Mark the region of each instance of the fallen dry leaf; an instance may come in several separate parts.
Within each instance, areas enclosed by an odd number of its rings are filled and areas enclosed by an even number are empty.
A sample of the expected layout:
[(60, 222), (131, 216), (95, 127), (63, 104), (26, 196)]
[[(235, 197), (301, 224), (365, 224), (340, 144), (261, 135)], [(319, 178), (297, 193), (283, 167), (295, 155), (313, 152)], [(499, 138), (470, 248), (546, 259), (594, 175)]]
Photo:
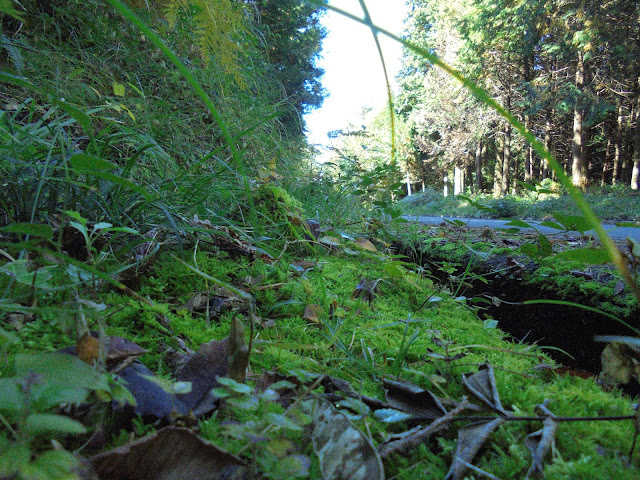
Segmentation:
[(101, 480), (201, 480), (244, 479), (248, 478), (246, 464), (240, 459), (202, 439), (189, 429), (174, 427), (167, 427), (152, 435), (140, 439), (134, 442), (97, 455), (91, 458), (92, 465)]
[(79, 359), (88, 364), (93, 365), (99, 359), (100, 353), (100, 343), (98, 339), (93, 337), (87, 330), (76, 342), (76, 350)]
[(446, 414), (446, 410), (438, 398), (432, 392), (423, 389), (413, 384), (383, 379), (383, 385), (386, 390), (386, 398), (387, 402), (392, 408), (406, 412), (420, 418), (433, 419), (438, 418)]
[(469, 469), (467, 464), (471, 464), (473, 459), (482, 446), (493, 432), (496, 429), (506, 421), (503, 417), (497, 417), (495, 420), (476, 422), (465, 426), (458, 431), (458, 442), (451, 467), (444, 480), (463, 480), (465, 472)]
[(368, 437), (355, 427), (345, 415), (334, 408), (330, 403), (318, 400), (313, 410), (312, 439), (313, 448), (319, 459), (324, 479), (339, 480), (384, 480), (384, 471), (380, 457)]
[(535, 477), (540, 479), (543, 475), (544, 465), (543, 463), (545, 458), (555, 442), (555, 435), (558, 427), (558, 423), (555, 419), (553, 414), (547, 407), (549, 401), (546, 399), (543, 403), (536, 406), (538, 413), (547, 417), (543, 422), (543, 428), (527, 436), (524, 443), (530, 451), (532, 455), (532, 464), (525, 478)]
[(322, 317), (324, 313), (322, 307), (316, 304), (310, 304), (305, 307), (303, 315), (303, 319), (307, 320), (314, 323), (320, 323)]
[(479, 367), (479, 371), (469, 376), (463, 374), (462, 379), (463, 384), (475, 397), (492, 410), (503, 415), (507, 415), (507, 412), (501, 404), (493, 371), (493, 367), (489, 364), (484, 364)]
[(363, 276), (360, 281), (354, 290), (352, 294), (352, 298), (361, 298), (369, 303), (371, 303), (375, 298), (378, 284), (382, 279), (378, 279), (373, 281), (368, 280)]
[(361, 249), (375, 253), (377, 252), (377, 248), (375, 246), (370, 240), (363, 238), (359, 238), (355, 240), (356, 245)]

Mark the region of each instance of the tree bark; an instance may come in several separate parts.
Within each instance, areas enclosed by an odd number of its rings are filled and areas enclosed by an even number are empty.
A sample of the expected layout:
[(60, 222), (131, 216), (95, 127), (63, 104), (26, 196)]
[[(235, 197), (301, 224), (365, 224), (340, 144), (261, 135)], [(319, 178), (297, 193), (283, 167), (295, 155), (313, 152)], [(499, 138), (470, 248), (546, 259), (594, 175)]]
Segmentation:
[(463, 189), (464, 170), (456, 164), (454, 167), (454, 195), (458, 195), (462, 193)]
[(620, 165), (622, 146), (622, 139), (623, 117), (623, 108), (622, 103), (618, 106), (618, 111), (616, 129), (614, 139), (614, 157), (613, 161), (612, 182), (611, 180), (612, 185), (616, 185), (620, 177)]
[(475, 182), (475, 189), (476, 193), (480, 193), (483, 187), (482, 182), (482, 159), (483, 143), (481, 138), (476, 146), (475, 159), (475, 175), (476, 173)]
[(496, 155), (494, 171), (493, 197), (499, 197), (501, 193), (502, 178), (503, 158), (503, 150), (500, 143), (496, 138)]
[[(552, 124), (551, 120), (553, 113), (552, 109), (546, 110), (545, 121), (545, 125), (544, 146), (547, 151), (551, 153), (552, 145)], [(541, 159), (541, 179), (548, 178), (549, 174), (549, 164), (545, 159)]]
[[(583, 189), (586, 185), (586, 181), (584, 173), (583, 129), (583, 113), (582, 98), (577, 98), (574, 110), (573, 134), (572, 151), (572, 184)], [(585, 70), (582, 52), (579, 52), (576, 69), (575, 84), (579, 96), (583, 90), (585, 78)]]
[[(511, 125), (507, 124), (505, 128), (504, 134), (503, 147), (503, 157), (501, 185), (501, 195), (504, 195), (508, 193), (509, 189), (510, 176), (509, 173), (511, 150)], [(507, 106), (508, 110), (510, 110), (510, 106)]]
[(640, 78), (638, 78), (636, 85), (636, 102), (635, 117), (634, 140), (633, 163), (630, 186), (634, 190), (640, 190)]
[[(529, 184), (533, 179), (533, 150), (531, 145), (527, 140), (525, 143), (525, 154), (524, 177), (524, 181)], [(529, 131), (531, 128), (531, 118), (529, 115), (525, 115), (525, 128)]]

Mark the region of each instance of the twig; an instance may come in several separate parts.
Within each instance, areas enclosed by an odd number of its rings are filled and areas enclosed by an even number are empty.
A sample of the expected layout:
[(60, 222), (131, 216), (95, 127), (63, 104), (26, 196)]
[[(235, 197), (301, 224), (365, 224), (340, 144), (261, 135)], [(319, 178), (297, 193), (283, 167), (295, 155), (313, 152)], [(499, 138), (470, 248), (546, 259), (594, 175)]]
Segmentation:
[(397, 453), (401, 454), (417, 446), (427, 439), (431, 435), (445, 428), (454, 418), (459, 413), (466, 409), (468, 405), (468, 400), (466, 396), (463, 396), (461, 401), (458, 406), (443, 416), (435, 420), (427, 426), (417, 427), (401, 434), (395, 435), (378, 447), (378, 452), (381, 458), (385, 459), (392, 454)]
[[(570, 417), (554, 416), (554, 421), (561, 422), (593, 421), (615, 421), (632, 420), (636, 417), (632, 415), (621, 415), (617, 416), (608, 416), (586, 417)], [(549, 417), (535, 416), (504, 416), (503, 418), (507, 421), (543, 421)], [(452, 419), (452, 421), (489, 421), (494, 420), (497, 416), (464, 416), (462, 417), (457, 417)]]

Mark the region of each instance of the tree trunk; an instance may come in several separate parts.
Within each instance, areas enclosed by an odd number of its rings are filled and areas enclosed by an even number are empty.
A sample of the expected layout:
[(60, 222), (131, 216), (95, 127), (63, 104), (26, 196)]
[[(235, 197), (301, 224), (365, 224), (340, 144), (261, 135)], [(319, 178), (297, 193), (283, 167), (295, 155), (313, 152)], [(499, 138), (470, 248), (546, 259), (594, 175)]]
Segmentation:
[[(545, 125), (544, 146), (547, 151), (551, 153), (552, 143), (552, 124), (551, 120), (553, 112), (551, 108), (546, 112), (545, 119)], [(549, 164), (545, 159), (541, 159), (541, 171), (540, 178), (543, 179), (548, 178), (549, 174)]]
[(622, 103), (618, 107), (618, 112), (616, 128), (614, 139), (614, 153), (613, 166), (612, 179), (611, 184), (615, 186), (620, 177), (620, 165), (622, 146), (622, 139), (623, 117), (623, 108)]
[(456, 165), (454, 165), (454, 195), (458, 195), (462, 193), (463, 185), (463, 170), (460, 166)]
[(476, 147), (475, 158), (475, 175), (476, 173), (475, 182), (475, 189), (476, 193), (480, 193), (483, 187), (482, 184), (482, 154), (483, 146), (482, 139), (480, 139)]
[[(524, 181), (529, 184), (533, 179), (533, 150), (531, 145), (527, 140), (525, 143), (525, 154), (524, 177)], [(531, 118), (528, 114), (525, 117), (525, 128), (530, 131), (531, 128)]]
[(612, 163), (611, 154), (611, 150), (612, 142), (609, 134), (608, 136), (606, 131), (605, 135), (607, 135), (607, 142), (605, 150), (605, 159), (602, 168), (600, 186), (603, 188), (606, 183), (606, 177), (609, 167)]
[(409, 166), (408, 164), (406, 165), (407, 169), (406, 174), (406, 178), (407, 196), (409, 196), (409, 198), (412, 194), (411, 182), (409, 170)]
[(630, 185), (633, 190), (640, 190), (640, 78), (638, 78), (636, 85), (636, 104), (634, 136), (633, 164)]
[[(572, 184), (583, 189), (586, 185), (586, 180), (584, 174), (583, 128), (583, 115), (582, 98), (577, 98), (574, 110), (573, 132), (572, 153)], [(582, 52), (578, 52), (578, 60), (576, 68), (575, 85), (579, 96), (584, 88), (585, 70)]]
[[(504, 131), (503, 152), (502, 177), (501, 188), (501, 195), (504, 195), (508, 193), (509, 189), (510, 176), (509, 175), (510, 160), (511, 150), (511, 125), (507, 124)], [(507, 102), (508, 108), (507, 106), (508, 112), (510, 109), (510, 102)]]
[(449, 192), (448, 193), (449, 187), (449, 177), (448, 172), (445, 168), (443, 180), (444, 187), (443, 185), (443, 193), (444, 197), (447, 197)]
[(498, 140), (496, 140), (496, 155), (494, 173), (493, 197), (499, 197), (501, 193), (502, 178), (503, 158), (503, 150)]

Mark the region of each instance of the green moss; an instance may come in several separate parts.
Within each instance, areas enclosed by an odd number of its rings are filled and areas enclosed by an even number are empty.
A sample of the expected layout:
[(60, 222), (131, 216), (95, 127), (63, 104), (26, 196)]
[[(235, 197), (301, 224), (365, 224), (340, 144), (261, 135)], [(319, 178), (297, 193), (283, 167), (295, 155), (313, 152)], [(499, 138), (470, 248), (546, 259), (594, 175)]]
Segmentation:
[[(521, 415), (534, 415), (534, 406), (548, 399), (555, 415), (580, 416), (631, 414), (630, 401), (615, 392), (605, 392), (591, 380), (540, 375), (534, 367), (540, 363), (553, 363), (538, 347), (514, 342), (498, 329), (487, 327), (466, 304), (439, 290), (440, 301), (424, 302), (435, 293), (432, 281), (390, 266), (391, 261), (362, 256), (358, 259), (324, 256), (302, 277), (289, 267), (290, 257), (271, 265), (242, 258), (234, 260), (223, 254), (199, 252), (195, 259), (200, 271), (255, 294), (259, 312), (274, 325), (257, 327), (248, 378), (256, 378), (265, 370), (289, 371), (296, 369), (344, 378), (363, 394), (382, 398), (381, 377), (398, 376), (446, 397), (457, 399), (467, 394), (461, 382), (462, 373), (475, 371), (478, 365), (488, 362), (494, 366), (497, 385), (503, 405)], [(205, 319), (186, 310), (183, 305), (194, 293), (205, 291), (212, 285), (176, 260), (169, 258), (158, 261), (143, 282), (141, 291), (153, 301), (153, 307), (113, 292), (101, 298), (109, 308), (102, 319), (108, 333), (128, 337), (150, 351), (141, 360), (158, 373), (166, 374), (165, 346), (174, 346), (176, 335), (184, 338), (196, 350), (201, 342), (227, 337), (232, 310), (207, 326)], [(620, 456), (629, 449), (633, 431), (631, 422), (577, 422), (561, 424), (557, 437), (557, 452), (547, 468), (547, 478), (607, 478), (611, 470), (624, 480), (639, 474), (636, 466), (624, 467)], [(514, 422), (499, 428), (476, 461), (478, 466), (501, 478), (524, 478), (531, 459), (523, 441), (527, 434), (541, 427), (539, 423)], [(455, 428), (432, 439), (405, 457), (391, 459), (387, 472), (403, 479), (444, 477), (456, 444)], [(26, 346), (52, 348), (65, 337), (51, 314), (20, 332)], [(218, 419), (202, 420), (201, 433), (222, 447), (234, 451), (242, 449), (247, 442), (218, 435), (221, 427)], [(400, 427), (369, 420), (370, 429), (376, 443)], [(325, 315), (317, 323), (303, 318), (304, 307), (312, 302), (322, 306)], [(363, 278), (378, 282), (372, 300), (358, 294), (357, 285)], [(452, 357), (461, 353), (465, 355), (449, 362), (428, 353)], [(262, 279), (258, 284), (245, 284), (248, 276)], [(193, 257), (185, 254), (184, 260), (192, 264)]]

